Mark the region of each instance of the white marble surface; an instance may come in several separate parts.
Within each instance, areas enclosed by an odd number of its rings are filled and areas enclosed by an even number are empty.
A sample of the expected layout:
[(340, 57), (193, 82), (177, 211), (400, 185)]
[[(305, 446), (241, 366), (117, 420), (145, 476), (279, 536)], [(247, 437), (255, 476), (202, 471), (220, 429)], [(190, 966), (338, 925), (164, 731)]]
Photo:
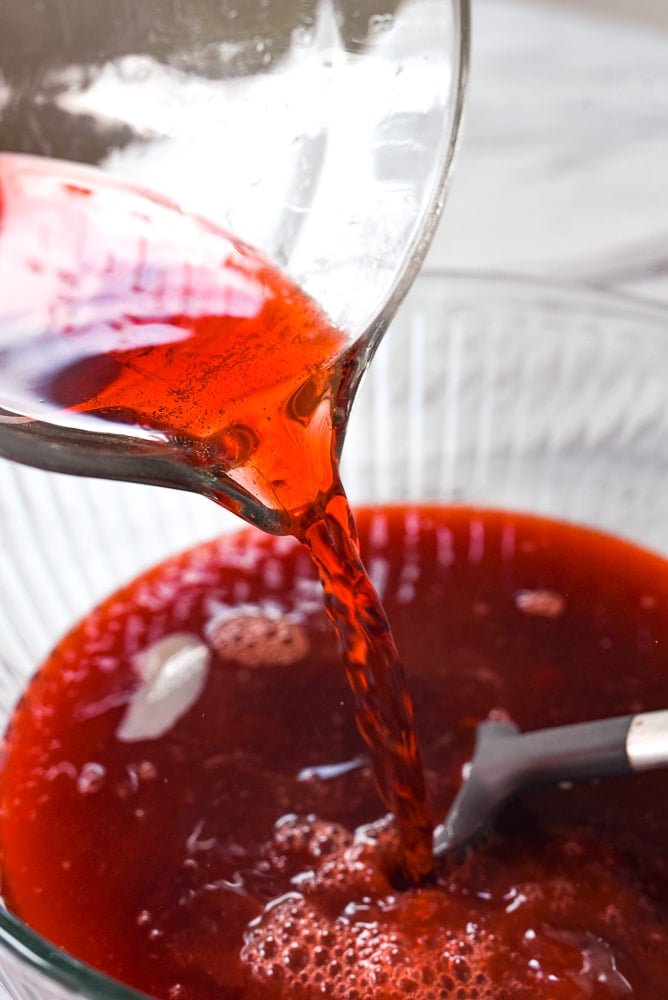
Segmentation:
[(668, 303), (668, 2), (659, 0), (473, 0), (473, 32), (469, 103), (457, 164), (444, 215), (426, 266), (540, 275), (609, 286)]

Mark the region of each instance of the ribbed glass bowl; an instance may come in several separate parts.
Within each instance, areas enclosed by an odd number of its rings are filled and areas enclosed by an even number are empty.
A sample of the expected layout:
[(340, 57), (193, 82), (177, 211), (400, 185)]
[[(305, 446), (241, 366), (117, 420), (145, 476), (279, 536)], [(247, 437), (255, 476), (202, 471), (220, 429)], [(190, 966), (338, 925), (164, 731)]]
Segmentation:
[[(378, 352), (355, 404), (344, 451), (344, 481), (354, 503), (420, 500), (467, 503), (540, 513), (604, 529), (666, 554), (668, 546), (668, 311), (593, 291), (509, 279), (425, 274), (418, 280)], [(29, 677), (58, 637), (100, 599), (146, 567), (187, 546), (240, 525), (235, 518), (199, 497), (149, 487), (73, 479), (0, 463), (0, 724), (3, 728)], [(136, 1000), (139, 994), (110, 981), (60, 953), (0, 907), (0, 982), (14, 1000), (64, 1000), (77, 996), (100, 1000)]]

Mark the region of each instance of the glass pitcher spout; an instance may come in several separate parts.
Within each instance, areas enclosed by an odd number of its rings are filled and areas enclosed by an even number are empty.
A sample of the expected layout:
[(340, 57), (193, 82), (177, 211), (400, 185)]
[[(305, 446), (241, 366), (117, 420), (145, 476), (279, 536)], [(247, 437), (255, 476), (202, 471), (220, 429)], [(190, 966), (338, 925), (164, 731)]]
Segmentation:
[(9, 460), (48, 471), (86, 477), (133, 482), (184, 490), (208, 497), (249, 522), (272, 534), (288, 534), (292, 518), (286, 512), (265, 507), (230, 480), (217, 478), (208, 471), (188, 464), (163, 444), (130, 439), (118, 435), (67, 428), (55, 428), (50, 424), (18, 417), (0, 409), (0, 455)]
[[(203, 493), (271, 532), (288, 530), (292, 513), (336, 487), (335, 455), (361, 368), (368, 355), (368, 336), (353, 344), (351, 336), (333, 326), (314, 301), (257, 252), (204, 219), (181, 212), (175, 204), (96, 171), (30, 157), (0, 156), (3, 234), (0, 243), (0, 264), (7, 279), (0, 306), (0, 450), (6, 457), (60, 471), (176, 486)], [(58, 240), (57, 257), (48, 250)]]

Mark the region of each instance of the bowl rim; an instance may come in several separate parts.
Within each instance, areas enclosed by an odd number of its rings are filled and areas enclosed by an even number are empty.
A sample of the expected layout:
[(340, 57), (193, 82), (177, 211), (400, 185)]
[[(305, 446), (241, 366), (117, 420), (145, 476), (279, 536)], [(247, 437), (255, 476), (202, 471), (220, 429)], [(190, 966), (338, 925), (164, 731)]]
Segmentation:
[(3, 903), (0, 907), (0, 946), (25, 965), (40, 973), (50, 981), (71, 990), (73, 995), (99, 1000), (151, 1000), (150, 996), (111, 978), (50, 943), (7, 909)]

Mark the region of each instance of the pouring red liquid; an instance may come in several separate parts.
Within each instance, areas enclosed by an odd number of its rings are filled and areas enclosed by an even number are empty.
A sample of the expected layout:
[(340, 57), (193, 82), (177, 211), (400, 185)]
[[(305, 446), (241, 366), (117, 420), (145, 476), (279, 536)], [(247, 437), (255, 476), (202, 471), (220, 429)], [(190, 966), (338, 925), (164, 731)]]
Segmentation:
[[(311, 300), (252, 249), (200, 219), (185, 215), (169, 202), (89, 171), (12, 156), (0, 158), (0, 251), (8, 293), (0, 320), (3, 330), (2, 368), (19, 384), (18, 395), (51, 409), (84, 413), (105, 422), (156, 433), (176, 448), (185, 463), (201, 466), (273, 514), (272, 527), (305, 540), (320, 571), (355, 700), (357, 722), (374, 755), (376, 775), (385, 804), (397, 816), (402, 846), (402, 868), (408, 881), (418, 884), (432, 869), (432, 819), (426, 797), (410, 699), (387, 618), (357, 554), (353, 521), (338, 477), (336, 457), (354, 366), (347, 336), (333, 328)], [(241, 513), (239, 505), (221, 490), (217, 498)]]
[[(18, 297), (8, 314), (2, 362), (42, 405), (155, 436), (272, 512), (271, 526), (306, 543), (312, 562), (295, 543), (252, 535), (206, 547), (167, 564), (112, 598), (65, 639), (37, 676), (11, 726), (2, 781), (2, 833), (5, 892), (13, 909), (46, 937), (112, 975), (167, 1000), (295, 996), (470, 998), (638, 995), (653, 1000), (665, 978), (666, 822), (655, 775), (633, 780), (631, 815), (643, 823), (634, 829), (619, 791), (603, 792), (594, 811), (590, 792), (529, 799), (530, 829), (513, 822), (463, 866), (432, 873), (430, 814), (410, 697), (385, 611), (364, 570), (336, 467), (355, 357), (310, 300), (252, 251), (202, 222), (122, 185), (66, 181), (33, 164), (31, 178), (0, 162), (4, 249)], [(384, 561), (389, 581), (381, 595), (408, 661), (427, 763), (429, 801), (442, 816), (457, 786), (477, 719), (506, 710), (525, 728), (586, 717), (593, 687), (601, 715), (663, 706), (667, 698), (653, 648), (627, 684), (618, 676), (652, 634), (661, 646), (665, 564), (651, 556), (573, 529), (500, 515), (428, 511), (362, 519), (363, 555)], [(140, 708), (154, 705), (163, 668), (174, 672), (185, 655), (192, 700), (162, 732), (144, 731)], [(48, 238), (32, 253), (13, 253), (11, 241), (33, 231), (36, 189), (52, 234), (66, 234), (76, 268), (55, 262)], [(337, 628), (348, 685), (313, 588), (313, 563), (323, 580), (327, 611)], [(184, 237), (194, 253), (199, 265), (184, 267)], [(535, 596), (518, 611), (516, 591)], [(618, 588), (620, 562), (629, 587)]]

